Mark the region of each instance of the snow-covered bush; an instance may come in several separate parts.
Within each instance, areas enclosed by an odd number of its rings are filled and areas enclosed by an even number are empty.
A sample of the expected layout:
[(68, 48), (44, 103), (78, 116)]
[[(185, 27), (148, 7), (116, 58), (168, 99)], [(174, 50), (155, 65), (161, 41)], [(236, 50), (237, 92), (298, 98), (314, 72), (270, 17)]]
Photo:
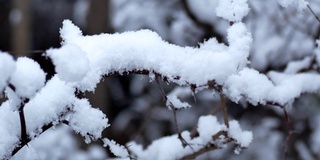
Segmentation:
[[(305, 93), (318, 93), (320, 86), (320, 77), (318, 73), (319, 59), (319, 48), (313, 48), (313, 55), (300, 61), (291, 62), (283, 72), (273, 71), (266, 73), (258, 72), (264, 70), (268, 62), (264, 61), (260, 68), (249, 67), (250, 61), (250, 52), (257, 49), (255, 38), (256, 33), (252, 34), (249, 29), (256, 22), (248, 20), (247, 24), (242, 22), (251, 11), (249, 3), (245, 0), (212, 0), (200, 1), (198, 5), (191, 1), (185, 1), (188, 5), (193, 4), (191, 10), (196, 11), (201, 20), (210, 23), (214, 23), (206, 18), (209, 12), (196, 10), (206, 3), (219, 20), (228, 25), (218, 30), (224, 30), (226, 43), (220, 43), (218, 39), (211, 38), (202, 43), (197, 47), (183, 47), (169, 43), (161, 38), (156, 32), (149, 30), (140, 30), (121, 33), (92, 35), (85, 36), (80, 29), (69, 20), (64, 21), (60, 33), (62, 40), (60, 48), (52, 48), (47, 50), (44, 55), (51, 59), (55, 66), (56, 74), (49, 80), (45, 82), (45, 73), (36, 62), (29, 58), (23, 57), (19, 58), (15, 61), (8, 53), (0, 52), (0, 90), (6, 94), (7, 99), (0, 107), (0, 159), (18, 159), (29, 157), (33, 159), (58, 159), (62, 157), (66, 159), (103, 159), (107, 157), (99, 147), (92, 148), (88, 153), (82, 153), (75, 149), (75, 139), (63, 137), (69, 136), (71, 128), (75, 133), (82, 135), (86, 143), (100, 140), (114, 155), (122, 158), (145, 159), (193, 159), (210, 151), (220, 149), (222, 154), (225, 146), (230, 143), (236, 144), (232, 149), (236, 154), (240, 154), (243, 149), (250, 148), (251, 142), (256, 148), (263, 147), (254, 142), (254, 134), (250, 131), (243, 130), (237, 120), (229, 120), (227, 108), (227, 101), (241, 104), (277, 106), (277, 112), (281, 109), (289, 132), (287, 138), (288, 140), (293, 132), (288, 111), (296, 99)], [(159, 85), (159, 89), (165, 100), (166, 106), (173, 112), (177, 134), (158, 138), (145, 148), (136, 142), (132, 141), (124, 145), (119, 144), (113, 140), (102, 136), (102, 131), (110, 126), (107, 116), (101, 111), (91, 105), (87, 98), (79, 98), (78, 94), (95, 91), (97, 84), (105, 78), (114, 75), (127, 75), (129, 74), (141, 74), (148, 75), (151, 81), (155, 81)], [(223, 121), (213, 114), (200, 116), (197, 121), (197, 127), (190, 131), (185, 130), (180, 132), (176, 112), (194, 106), (189, 103), (182, 101), (181, 97), (194, 96), (208, 90), (212, 94), (219, 95), (219, 105), (223, 115)], [(278, 122), (273, 119), (267, 119), (261, 122), (261, 127), (252, 130), (260, 135), (256, 136), (258, 142), (263, 138), (262, 133), (277, 135), (268, 139), (271, 146), (285, 138), (273, 130)], [(196, 33), (200, 33), (185, 16), (178, 13), (174, 15), (177, 20), (171, 29), (158, 28), (160, 33), (175, 32), (175, 36), (184, 34), (180, 29), (189, 29)], [(278, 0), (279, 4), (284, 7), (293, 6), (302, 11), (307, 8), (308, 3), (303, 0), (295, 1), (286, 1)], [(166, 95), (159, 81), (179, 86)], [(125, 19), (128, 13), (124, 13), (114, 24), (131, 23)], [(164, 37), (180, 43), (188, 43), (176, 37)], [(319, 141), (316, 131), (311, 138), (314, 143)], [(312, 145), (315, 154), (319, 149), (319, 145)], [(124, 1), (118, 1), (117, 5), (125, 8)], [(304, 143), (298, 143), (297, 148), (305, 148)], [(155, 21), (151, 18), (145, 21), (151, 24)], [(252, 151), (246, 154), (255, 157)], [(129, 9), (134, 10), (135, 5), (131, 5)], [(51, 151), (55, 152), (55, 156), (50, 156)], [(152, 6), (152, 1), (144, 2)], [(44, 145), (55, 146), (48, 149)], [(47, 144), (40, 139), (48, 140)], [(255, 7), (262, 4), (254, 4)], [(60, 124), (70, 126), (68, 128)], [(58, 145), (54, 145), (56, 139)], [(304, 152), (300, 155), (308, 155)], [(184, 27), (190, 24), (189, 28)]]

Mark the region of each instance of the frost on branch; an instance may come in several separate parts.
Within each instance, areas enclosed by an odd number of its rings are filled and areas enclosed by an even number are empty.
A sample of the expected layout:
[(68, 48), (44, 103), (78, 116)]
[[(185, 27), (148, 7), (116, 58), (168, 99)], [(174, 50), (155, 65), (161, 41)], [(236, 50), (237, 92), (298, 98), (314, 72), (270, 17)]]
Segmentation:
[(30, 98), (39, 90), (44, 86), (45, 80), (45, 74), (43, 70), (41, 69), (39, 64), (33, 60), (25, 57), (22, 57), (17, 59), (16, 64), (16, 69), (11, 76), (10, 82), (15, 88), (15, 90), (19, 97), (24, 98)]

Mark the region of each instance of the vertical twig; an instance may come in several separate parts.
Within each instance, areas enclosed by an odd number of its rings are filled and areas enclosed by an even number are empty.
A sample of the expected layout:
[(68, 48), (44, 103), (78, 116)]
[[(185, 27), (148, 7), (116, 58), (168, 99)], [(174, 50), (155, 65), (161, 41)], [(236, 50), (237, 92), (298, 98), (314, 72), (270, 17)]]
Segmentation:
[[(25, 104), (29, 102), (29, 99), (26, 99), (22, 101), (18, 108), (19, 115), (20, 121), (21, 133), (20, 142), (21, 140), (20, 145), (23, 146), (25, 145), (30, 141), (27, 135), (26, 124), (24, 113), (24, 108)], [(16, 92), (16, 90), (15, 86), (10, 83), (9, 82), (8, 87), (14, 92)]]
[[(178, 133), (178, 138), (181, 142), (183, 146), (184, 147), (188, 146), (193, 150), (192, 146), (188, 144), (186, 140), (182, 137), (178, 124), (177, 117), (176, 109), (172, 103), (170, 101), (170, 108), (173, 112), (173, 114), (174, 122), (176, 130)], [(161, 93), (164, 98), (164, 99), (166, 102), (168, 98), (167, 97), (161, 85), (160, 86), (159, 78), (156, 74), (156, 81), (158, 86)]]
[(221, 93), (220, 95), (221, 105), (220, 105), (222, 109), (223, 114), (224, 122), (227, 127), (228, 128), (229, 128), (229, 124), (228, 113), (226, 103), (226, 99)]
[(289, 141), (291, 137), (292, 133), (291, 122), (288, 114), (284, 106), (283, 108), (284, 113), (285, 117), (285, 121), (287, 126), (287, 133), (288, 131), (287, 135), (284, 148), (284, 159), (287, 160), (288, 158), (288, 149)]

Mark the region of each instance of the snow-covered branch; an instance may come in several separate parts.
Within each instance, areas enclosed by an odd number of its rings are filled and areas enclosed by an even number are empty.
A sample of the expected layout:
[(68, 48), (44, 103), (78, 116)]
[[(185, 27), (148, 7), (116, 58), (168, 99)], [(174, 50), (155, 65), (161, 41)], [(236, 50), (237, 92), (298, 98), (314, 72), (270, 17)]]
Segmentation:
[[(220, 0), (214, 10), (217, 16), (229, 21), (231, 26), (225, 27), (227, 43), (220, 43), (214, 38), (209, 39), (195, 47), (183, 47), (171, 44), (161, 38), (157, 33), (150, 30), (142, 30), (111, 34), (83, 35), (81, 30), (69, 20), (64, 20), (60, 33), (62, 40), (61, 47), (48, 49), (44, 55), (52, 60), (56, 73), (49, 81), (45, 80), (46, 73), (42, 69), (38, 63), (29, 58), (21, 57), (15, 60), (8, 53), (0, 52), (0, 91), (6, 94), (7, 99), (0, 107), (0, 159), (9, 159), (30, 142), (36, 139), (47, 130), (60, 124), (66, 124), (75, 132), (84, 137), (86, 143), (100, 139), (117, 156), (124, 158), (128, 157), (140, 159), (187, 159), (194, 158), (206, 152), (222, 148), (226, 143), (236, 143), (235, 153), (249, 146), (252, 141), (252, 133), (241, 129), (238, 121), (234, 120), (229, 121), (227, 111), (226, 98), (236, 103), (243, 100), (254, 105), (263, 104), (275, 104), (282, 107), (290, 104), (304, 93), (317, 93), (320, 89), (320, 77), (319, 72), (312, 72), (313, 69), (318, 70), (320, 62), (320, 50), (315, 48), (313, 57), (308, 57), (300, 61), (290, 63), (283, 73), (272, 71), (265, 74), (247, 66), (250, 62), (249, 54), (253, 39), (246, 25), (240, 21), (247, 15), (250, 10), (246, 0), (233, 1), (229, 0), (224, 1)], [(140, 145), (134, 142), (129, 142), (125, 147), (112, 140), (101, 136), (102, 131), (109, 126), (107, 116), (98, 109), (92, 107), (88, 99), (76, 97), (76, 94), (96, 90), (97, 84), (105, 78), (115, 75), (128, 75), (130, 74), (141, 74), (148, 75), (151, 80), (162, 80), (167, 83), (174, 83), (185, 88), (177, 88), (165, 96), (168, 108), (175, 110), (192, 107), (188, 102), (182, 102), (180, 98), (187, 95), (195, 94), (199, 91), (207, 89), (215, 93), (219, 93), (225, 124), (220, 124), (214, 115), (200, 116), (198, 123), (196, 134), (192, 134), (188, 131), (157, 139), (145, 149)], [(296, 6), (300, 10), (305, 9), (307, 2), (302, 0), (296, 2), (277, 0), (281, 6)], [(181, 145), (181, 139), (188, 145)], [(185, 5), (191, 3), (191, 1), (185, 1)], [(286, 111), (286, 119), (289, 119)]]

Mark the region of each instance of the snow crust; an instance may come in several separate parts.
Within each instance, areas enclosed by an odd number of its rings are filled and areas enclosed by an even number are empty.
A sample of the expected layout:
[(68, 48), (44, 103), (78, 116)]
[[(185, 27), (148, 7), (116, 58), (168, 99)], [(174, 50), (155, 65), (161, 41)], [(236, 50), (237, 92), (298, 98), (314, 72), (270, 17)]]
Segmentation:
[[(196, 48), (176, 46), (165, 41), (156, 33), (149, 30), (143, 30), (112, 34), (104, 34), (88, 36), (84, 36), (81, 30), (69, 20), (65, 20), (60, 31), (61, 38), (63, 39), (61, 48), (47, 50), (47, 56), (53, 60), (57, 74), (45, 84), (45, 74), (37, 63), (25, 57), (19, 59), (15, 62), (12, 57), (5, 53), (0, 52), (0, 88), (1, 92), (10, 82), (16, 89), (6, 87), (6, 94), (9, 99), (0, 106), (0, 158), (8, 157), (10, 153), (19, 142), (20, 132), (20, 126), (17, 108), (26, 98), (31, 100), (24, 105), (28, 136), (35, 139), (42, 131), (42, 126), (50, 124), (58, 124), (64, 120), (68, 120), (72, 129), (83, 136), (88, 143), (101, 137), (101, 132), (109, 125), (106, 117), (100, 110), (93, 108), (86, 99), (75, 98), (75, 91), (93, 91), (103, 76), (117, 72), (121, 74), (129, 71), (146, 70), (150, 71), (150, 78), (154, 79), (155, 73), (160, 74), (169, 81), (181, 85), (194, 85), (205, 89), (208, 82), (213, 81), (222, 87), (222, 93), (236, 103), (244, 98), (254, 105), (258, 104), (275, 103), (283, 105), (290, 103), (304, 92), (318, 92), (320, 88), (320, 76), (313, 73), (295, 73), (301, 69), (307, 67), (308, 59), (289, 65), (285, 73), (271, 72), (265, 75), (253, 69), (247, 68), (249, 52), (252, 41), (252, 37), (244, 24), (240, 22), (249, 11), (247, 0), (221, 0), (212, 2), (211, 6), (217, 2), (216, 15), (235, 23), (227, 29), (227, 36), (228, 44), (218, 43), (215, 38), (211, 38)], [(204, 146), (209, 144), (221, 147), (226, 137), (222, 136), (216, 141), (211, 137), (220, 131), (225, 131), (241, 147), (246, 147), (252, 142), (252, 133), (241, 129), (237, 121), (230, 121), (230, 129), (218, 122), (217, 118), (211, 115), (199, 118), (198, 127), (199, 137), (191, 138), (188, 131), (182, 132), (182, 136), (192, 147), (183, 147), (177, 135), (168, 136), (155, 141), (145, 149), (140, 145), (133, 142), (128, 145), (130, 150), (141, 159), (176, 159), (198, 150)], [(184, 108), (191, 106), (177, 98), (182, 95), (189, 94), (184, 90), (174, 90), (168, 97), (167, 105), (171, 103), (177, 108)], [(128, 154), (123, 147), (108, 139), (103, 139), (105, 144), (109, 146), (114, 155), (127, 158)], [(296, 5), (301, 8), (307, 4), (304, 0), (294, 1), (288, 1), (278, 0), (279, 4), (285, 7), (292, 5)], [(318, 64), (320, 58), (317, 53)], [(29, 153), (34, 155), (33, 150)]]
[(302, 60), (298, 61), (294, 61), (289, 63), (284, 71), (284, 73), (291, 74), (293, 74), (299, 72), (300, 70), (307, 69), (309, 68), (312, 60), (311, 57), (306, 57)]
[(229, 98), (235, 102), (238, 102), (241, 98), (245, 98), (251, 103), (255, 105), (259, 103), (262, 104), (266, 104), (266, 102), (275, 103), (282, 105), (291, 104), (295, 98), (299, 97), (303, 93), (314, 93), (320, 90), (320, 75), (313, 73), (308, 73), (288, 74), (276, 72), (270, 72), (266, 75), (262, 74), (255, 70), (247, 68), (245, 68), (237, 74), (229, 77), (225, 84), (224, 92)]
[[(69, 120), (69, 124), (73, 129), (73, 130), (82, 135), (85, 139), (86, 144), (91, 142), (91, 140), (95, 140), (99, 138), (101, 138), (101, 134), (104, 129), (109, 126), (108, 121), (108, 120), (104, 114), (99, 110), (91, 107), (88, 100), (86, 99), (76, 99), (76, 101), (72, 104), (74, 105), (72, 109), (74, 112)], [(85, 117), (87, 118), (82, 118)]]

